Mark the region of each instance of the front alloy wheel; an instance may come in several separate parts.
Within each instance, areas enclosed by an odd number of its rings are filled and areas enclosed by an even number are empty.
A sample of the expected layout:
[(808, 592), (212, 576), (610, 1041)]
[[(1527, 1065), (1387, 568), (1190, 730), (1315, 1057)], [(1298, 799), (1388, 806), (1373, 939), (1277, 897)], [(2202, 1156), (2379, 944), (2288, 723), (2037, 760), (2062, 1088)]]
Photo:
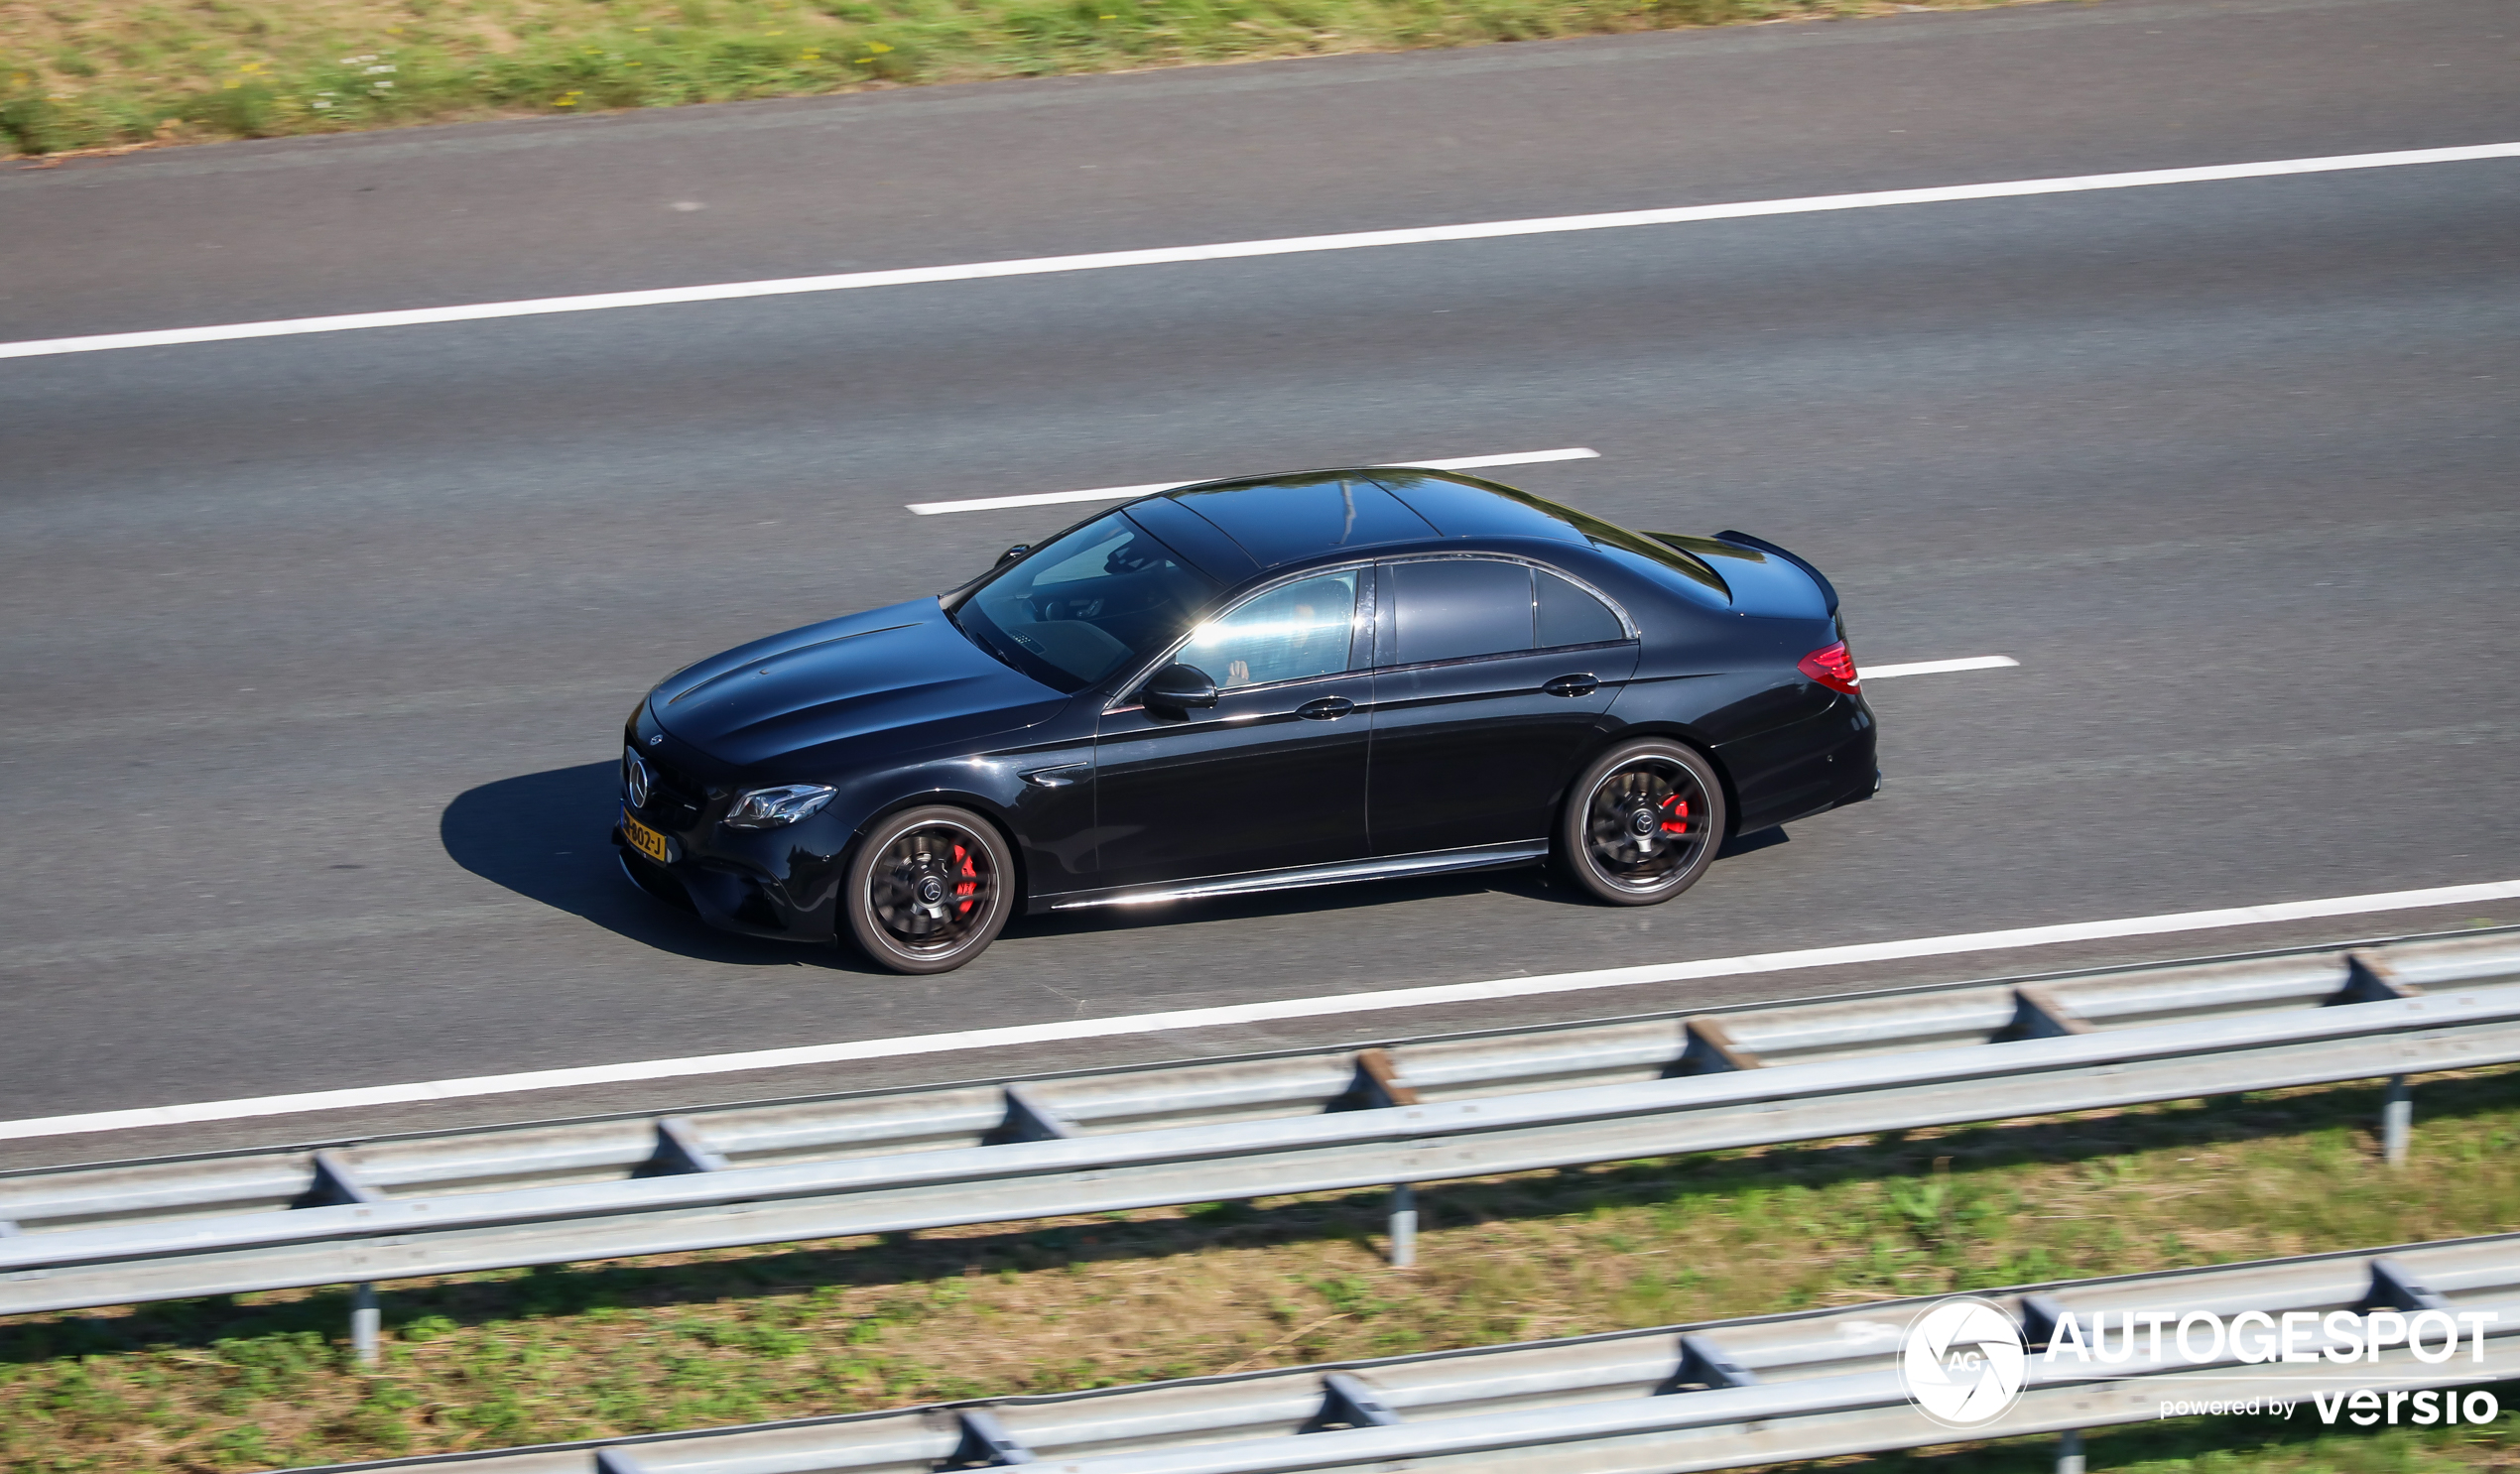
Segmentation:
[(903, 811), (879, 823), (861, 843), (846, 880), (843, 911), (852, 935), (871, 960), (891, 971), (909, 974), (941, 973), (959, 967), (983, 951), (1002, 928), (1012, 910), (1015, 870), (1008, 848), (991, 823), (964, 809), (938, 805)]
[(1668, 739), (1648, 739), (1621, 745), (1591, 764), (1569, 791), (1557, 841), (1561, 865), (1575, 882), (1597, 898), (1615, 905), (1652, 905), (1668, 900), (1694, 884), (1709, 865), (1724, 836), (1726, 820), (1722, 787), (1708, 761), (1693, 749)]

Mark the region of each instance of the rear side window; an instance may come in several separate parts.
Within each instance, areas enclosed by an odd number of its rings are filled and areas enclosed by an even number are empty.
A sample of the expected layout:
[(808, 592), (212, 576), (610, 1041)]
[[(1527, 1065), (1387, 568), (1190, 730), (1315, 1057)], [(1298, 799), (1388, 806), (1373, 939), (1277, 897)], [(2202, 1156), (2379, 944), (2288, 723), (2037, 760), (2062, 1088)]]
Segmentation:
[(1618, 615), (1588, 591), (1563, 577), (1544, 570), (1535, 570), (1537, 646), (1545, 649), (1624, 640), (1627, 636)]
[(1523, 564), (1471, 558), (1443, 558), (1387, 564), (1381, 574), (1382, 597), (1390, 611), (1382, 626), (1387, 633), (1379, 664), (1406, 665), (1526, 651), (1533, 649), (1532, 570)]

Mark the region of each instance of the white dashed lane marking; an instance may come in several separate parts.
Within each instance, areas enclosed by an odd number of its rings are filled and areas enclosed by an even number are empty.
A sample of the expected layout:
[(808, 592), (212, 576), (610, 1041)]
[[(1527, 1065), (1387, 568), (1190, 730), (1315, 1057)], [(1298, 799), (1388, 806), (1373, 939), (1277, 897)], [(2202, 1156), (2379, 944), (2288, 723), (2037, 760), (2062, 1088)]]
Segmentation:
[[(928, 516), (1057, 504), (1133, 499), (1199, 483), (1197, 479), (1109, 487), (1049, 493), (906, 504), (912, 513)], [(1374, 462), (1381, 466), (1445, 470), (1464, 470), (1595, 458), (1599, 452), (1586, 447), (1567, 447), (1558, 449), (1444, 459)]]
[(1882, 679), (1904, 676), (2018, 667), (2020, 663), (2015, 658), (1999, 655), (1986, 656), (1865, 667), (1858, 668), (1858, 678), (1864, 680)]

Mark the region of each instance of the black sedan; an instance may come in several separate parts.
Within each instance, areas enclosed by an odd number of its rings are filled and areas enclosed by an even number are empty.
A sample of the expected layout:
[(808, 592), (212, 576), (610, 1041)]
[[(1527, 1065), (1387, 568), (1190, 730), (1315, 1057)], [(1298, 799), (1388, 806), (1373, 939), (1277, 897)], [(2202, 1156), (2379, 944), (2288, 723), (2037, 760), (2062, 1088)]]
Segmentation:
[(846, 933), (879, 965), (904, 973), (945, 972), (980, 954), (1014, 913), (1136, 904), (1552, 861), (1592, 898), (1626, 907), (1669, 901), (1702, 875), (1725, 838), (1871, 797), (1878, 787), (1874, 733), (1828, 581), (1802, 558), (1748, 535), (1640, 534), (1493, 482), (1421, 470), (1368, 468), (1201, 484), (1144, 497), (1006, 554), (963, 588), (792, 631), (699, 662), (657, 685), (628, 720), (617, 842), (630, 877), (655, 896), (739, 932), (825, 944)]

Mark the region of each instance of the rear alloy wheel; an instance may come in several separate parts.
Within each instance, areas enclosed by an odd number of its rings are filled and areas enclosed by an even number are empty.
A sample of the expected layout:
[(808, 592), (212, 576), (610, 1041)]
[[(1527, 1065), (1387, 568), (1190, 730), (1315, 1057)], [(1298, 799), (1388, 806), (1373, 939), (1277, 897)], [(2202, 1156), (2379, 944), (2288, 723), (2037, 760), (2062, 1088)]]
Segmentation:
[(890, 815), (867, 834), (850, 866), (841, 905), (850, 932), (870, 959), (886, 969), (903, 974), (934, 974), (957, 968), (983, 952), (1004, 926), (1014, 904), (1015, 870), (1007, 845), (990, 823), (965, 809), (929, 805)]
[(1644, 739), (1617, 746), (1590, 765), (1571, 788), (1560, 820), (1557, 848), (1562, 870), (1592, 895), (1613, 905), (1638, 906), (1664, 903), (1696, 882), (1711, 862), (1723, 838), (1727, 816), (1721, 784), (1709, 762), (1692, 748), (1667, 739)]

